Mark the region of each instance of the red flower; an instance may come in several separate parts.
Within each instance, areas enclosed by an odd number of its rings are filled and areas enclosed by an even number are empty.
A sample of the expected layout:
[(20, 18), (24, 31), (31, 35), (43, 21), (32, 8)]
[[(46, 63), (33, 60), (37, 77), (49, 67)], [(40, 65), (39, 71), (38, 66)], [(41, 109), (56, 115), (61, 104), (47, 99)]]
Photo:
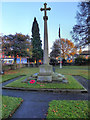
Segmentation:
[(39, 86), (43, 86), (45, 85), (41, 85)]
[(40, 84), (40, 82), (37, 82), (37, 84)]
[(36, 82), (35, 80), (28, 81), (30, 82), (28, 83), (32, 84)]

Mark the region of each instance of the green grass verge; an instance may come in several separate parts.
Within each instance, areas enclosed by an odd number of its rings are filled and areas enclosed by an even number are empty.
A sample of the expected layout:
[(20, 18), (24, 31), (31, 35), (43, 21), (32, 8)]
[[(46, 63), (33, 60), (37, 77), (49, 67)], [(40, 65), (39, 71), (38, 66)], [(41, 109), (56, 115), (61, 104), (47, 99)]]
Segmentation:
[(14, 78), (19, 76), (22, 75), (30, 76), (30, 75), (38, 72), (39, 70), (39, 68), (30, 68), (26, 67), (28, 68), (22, 68), (14, 70), (9, 70), (6, 74), (2, 75), (2, 79), (0, 79), (0, 83), (3, 82), (7, 81)]
[(19, 74), (11, 74), (7, 75), (9, 74), (5, 75), (2, 75), (2, 80), (0, 80), (0, 84), (2, 82), (4, 82), (8, 80), (12, 79), (21, 75), (22, 74), (17, 73)]
[(0, 108), (1, 113), (2, 111), (2, 118), (7, 118), (12, 115), (15, 110), (16, 110), (23, 100), (22, 98), (10, 97), (6, 96), (2, 96), (2, 109)]
[(58, 118), (84, 118), (88, 118), (88, 111), (89, 113), (88, 105), (88, 101), (83, 101), (79, 100), (73, 101), (75, 100), (60, 100), (62, 101), (58, 100), (54, 100), (49, 103), (49, 107), (47, 117), (47, 119), (51, 120), (53, 118), (57, 118), (57, 119), (58, 120)]
[[(56, 67), (56, 72), (59, 73), (63, 74), (64, 75), (79, 75), (87, 79), (90, 79), (90, 73), (89, 75), (90, 70), (86, 69), (87, 66), (62, 66), (64, 67), (61, 69), (58, 67)], [(84, 68), (85, 67), (85, 69), (80, 69), (83, 68)], [(69, 68), (70, 68), (70, 69), (69, 70)], [(75, 69), (74, 70), (74, 68), (75, 68)]]
[[(54, 67), (56, 68), (55, 71), (55, 72), (60, 73), (64, 75), (79, 75), (87, 79), (90, 79), (90, 73), (89, 75), (90, 70), (88, 70), (88, 66), (63, 66), (62, 70), (61, 68), (60, 70), (59, 66)], [(2, 80), (0, 80), (0, 83), (8, 80), (18, 76), (20, 75), (24, 75), (29, 76), (32, 74), (37, 73), (39, 72), (39, 68), (35, 67), (31, 68), (33, 67), (28, 67), (26, 68), (22, 68), (14, 70), (10, 70), (4, 75), (2, 75)]]
[(67, 84), (61, 83), (38, 83), (40, 84), (37, 83), (33, 85), (31, 85), (27, 83), (22, 83), (21, 81), (25, 79), (26, 78), (24, 75), (24, 77), (17, 80), (13, 82), (6, 85), (6, 87), (13, 87), (26, 88), (50, 88), (57, 89), (55, 88), (62, 89), (85, 89), (70, 75), (66, 75), (68, 82)]
[[(75, 66), (69, 65), (67, 66), (63, 66), (63, 68), (64, 68), (67, 69), (65, 68), (70, 69), (87, 69), (88, 71), (89, 66)], [(60, 68), (60, 66), (57, 66), (57, 68)]]

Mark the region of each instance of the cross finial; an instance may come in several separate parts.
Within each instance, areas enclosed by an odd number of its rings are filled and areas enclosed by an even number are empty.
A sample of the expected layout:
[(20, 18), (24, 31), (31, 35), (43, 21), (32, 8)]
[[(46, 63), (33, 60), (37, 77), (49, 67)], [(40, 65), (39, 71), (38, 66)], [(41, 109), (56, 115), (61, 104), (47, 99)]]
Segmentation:
[(47, 3), (44, 3), (44, 8), (39, 9), (42, 11), (44, 11), (44, 17), (47, 17), (46, 11), (49, 10), (50, 12), (51, 8), (49, 7), (50, 8), (45, 7), (47, 6)]

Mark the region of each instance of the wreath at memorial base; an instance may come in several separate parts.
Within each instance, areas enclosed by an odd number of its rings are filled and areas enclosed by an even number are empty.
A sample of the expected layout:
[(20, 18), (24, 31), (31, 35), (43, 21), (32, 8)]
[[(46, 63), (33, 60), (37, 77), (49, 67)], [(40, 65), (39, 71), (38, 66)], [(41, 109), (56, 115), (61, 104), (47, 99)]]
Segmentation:
[(28, 84), (32, 85), (36, 84), (37, 81), (35, 80), (31, 80), (27, 82), (29, 83)]

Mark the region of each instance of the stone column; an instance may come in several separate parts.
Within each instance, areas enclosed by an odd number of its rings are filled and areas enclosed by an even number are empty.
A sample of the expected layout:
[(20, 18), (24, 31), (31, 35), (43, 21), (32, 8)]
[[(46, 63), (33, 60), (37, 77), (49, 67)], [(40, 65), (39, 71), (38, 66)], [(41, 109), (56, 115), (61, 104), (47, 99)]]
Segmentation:
[(51, 10), (51, 8), (46, 8), (46, 5), (48, 4), (44, 3), (44, 8), (42, 8), (39, 10), (44, 11), (44, 18), (43, 16), (44, 22), (44, 50), (43, 61), (43, 65), (40, 66), (40, 69), (37, 81), (46, 81), (51, 82), (52, 80), (52, 74), (53, 70), (52, 72), (52, 66), (50, 65), (49, 64), (48, 49), (48, 37), (47, 24), (48, 16), (46, 15), (46, 11), (49, 10)]
[(47, 24), (48, 17), (46, 16), (43, 17), (44, 21), (44, 53), (43, 60), (43, 64), (48, 64), (49, 66), (49, 62), (48, 51), (48, 37)]

